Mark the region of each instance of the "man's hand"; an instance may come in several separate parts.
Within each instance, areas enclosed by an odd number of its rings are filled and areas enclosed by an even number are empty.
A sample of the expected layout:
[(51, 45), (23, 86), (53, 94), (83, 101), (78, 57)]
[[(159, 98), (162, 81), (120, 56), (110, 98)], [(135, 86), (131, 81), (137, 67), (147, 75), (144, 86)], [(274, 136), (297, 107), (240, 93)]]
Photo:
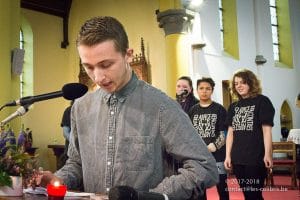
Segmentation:
[(215, 145), (213, 144), (215, 143), (209, 143), (211, 144), (207, 145), (207, 147), (210, 153), (211, 152), (215, 152), (217, 150)]
[(37, 178), (37, 183), (39, 186), (46, 187), (48, 183), (49, 184), (53, 184), (58, 181), (61, 185), (63, 184), (63, 180), (55, 176), (52, 172), (48, 171), (42, 171)]
[(45, 187), (48, 185), (46, 184), (55, 184), (53, 183), (57, 181), (61, 184), (63, 184), (63, 181), (59, 178), (55, 176), (52, 172), (48, 171), (43, 171), (42, 169), (38, 169), (40, 170), (35, 171), (30, 181), (28, 186), (32, 187), (33, 189), (38, 186)]

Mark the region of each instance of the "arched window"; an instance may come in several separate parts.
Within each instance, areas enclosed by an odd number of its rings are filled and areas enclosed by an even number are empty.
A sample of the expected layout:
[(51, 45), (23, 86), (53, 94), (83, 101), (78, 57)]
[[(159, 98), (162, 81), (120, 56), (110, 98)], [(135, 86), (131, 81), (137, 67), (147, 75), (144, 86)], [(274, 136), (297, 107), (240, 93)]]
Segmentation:
[[(20, 97), (23, 97), (24, 95), (24, 77), (23, 72), (24, 74), (24, 70), (22, 70), (22, 72), (20, 76)], [(20, 42), (19, 47), (20, 49), (24, 49), (24, 35), (22, 29), (20, 29), (20, 37), (19, 35), (20, 39), (19, 37)]]
[(271, 24), (272, 28), (272, 32), (273, 50), (273, 56), (275, 61), (279, 61), (279, 47), (278, 30), (278, 24), (277, 13), (276, 0), (269, 0), (270, 6)]
[(225, 0), (219, 0), (219, 16), (220, 22), (221, 40), (224, 52), (228, 54), (233, 57), (233, 58), (238, 60), (239, 58), (239, 53), (238, 34), (237, 19), (236, 0), (229, 0), (223, 1)]
[(223, 19), (223, 13), (222, 0), (219, 0), (219, 21), (220, 25), (221, 45), (222, 49), (224, 49), (224, 34)]
[(290, 16), (289, 1), (271, 0), (269, 0), (270, 6), (271, 20), (272, 30), (273, 48), (274, 58), (276, 65), (276, 66), (280, 67), (289, 68), (293, 68), (293, 55), (292, 42), (291, 25)]
[(31, 27), (25, 17), (22, 17), (21, 23), (20, 38), (19, 37), (20, 44), (20, 48), (25, 50), (23, 67), (22, 72), (20, 76), (20, 95), (21, 97), (34, 95), (33, 94), (33, 36)]

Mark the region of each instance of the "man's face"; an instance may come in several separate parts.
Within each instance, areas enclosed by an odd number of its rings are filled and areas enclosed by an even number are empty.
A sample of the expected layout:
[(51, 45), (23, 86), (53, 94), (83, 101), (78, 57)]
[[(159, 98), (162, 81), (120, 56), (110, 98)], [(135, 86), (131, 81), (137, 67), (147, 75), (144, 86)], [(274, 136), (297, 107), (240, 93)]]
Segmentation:
[(110, 40), (91, 46), (82, 45), (78, 46), (78, 50), (81, 60), (82, 64), (86, 71), (88, 75), (93, 81), (96, 84), (103, 89), (110, 93), (120, 90), (130, 80), (131, 76), (131, 69), (128, 63), (131, 61), (133, 53), (132, 49), (128, 49), (126, 55), (123, 55), (115, 49), (114, 42)]
[(197, 91), (200, 101), (206, 101), (211, 100), (211, 96), (213, 92), (213, 90), (211, 86), (208, 82), (200, 82), (198, 86), (197, 87)]

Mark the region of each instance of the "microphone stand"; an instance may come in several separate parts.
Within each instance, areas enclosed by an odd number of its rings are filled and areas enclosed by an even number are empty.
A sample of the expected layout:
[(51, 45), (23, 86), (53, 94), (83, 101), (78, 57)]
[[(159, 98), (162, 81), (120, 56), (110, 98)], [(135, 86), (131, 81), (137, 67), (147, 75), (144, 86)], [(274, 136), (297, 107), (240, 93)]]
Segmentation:
[(18, 108), (17, 111), (5, 119), (0, 122), (0, 127), (1, 129), (4, 128), (5, 125), (12, 120), (18, 116), (22, 116), (28, 112), (29, 108), (32, 104), (28, 104), (24, 105)]
[(7, 106), (5, 105), (4, 105), (0, 107), (0, 111), (5, 107)]

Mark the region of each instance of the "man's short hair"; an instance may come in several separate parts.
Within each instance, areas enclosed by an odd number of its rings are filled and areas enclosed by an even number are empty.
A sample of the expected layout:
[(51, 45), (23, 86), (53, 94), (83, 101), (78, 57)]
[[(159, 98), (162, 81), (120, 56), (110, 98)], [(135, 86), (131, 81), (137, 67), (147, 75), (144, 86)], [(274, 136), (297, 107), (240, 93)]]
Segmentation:
[(128, 44), (128, 37), (124, 28), (122, 24), (116, 19), (112, 17), (108, 16), (98, 16), (100, 17), (95, 17), (88, 20), (83, 24), (81, 28), (77, 37), (76, 44), (78, 46), (83, 45), (92, 46), (105, 41), (112, 40), (114, 43), (116, 50), (124, 55), (126, 54), (129, 45)]
[(202, 77), (202, 78), (197, 80), (197, 89), (199, 85), (199, 84), (203, 82), (205, 82), (209, 83), (212, 88), (212, 90), (214, 90), (215, 84), (215, 83), (212, 78), (208, 77)]

